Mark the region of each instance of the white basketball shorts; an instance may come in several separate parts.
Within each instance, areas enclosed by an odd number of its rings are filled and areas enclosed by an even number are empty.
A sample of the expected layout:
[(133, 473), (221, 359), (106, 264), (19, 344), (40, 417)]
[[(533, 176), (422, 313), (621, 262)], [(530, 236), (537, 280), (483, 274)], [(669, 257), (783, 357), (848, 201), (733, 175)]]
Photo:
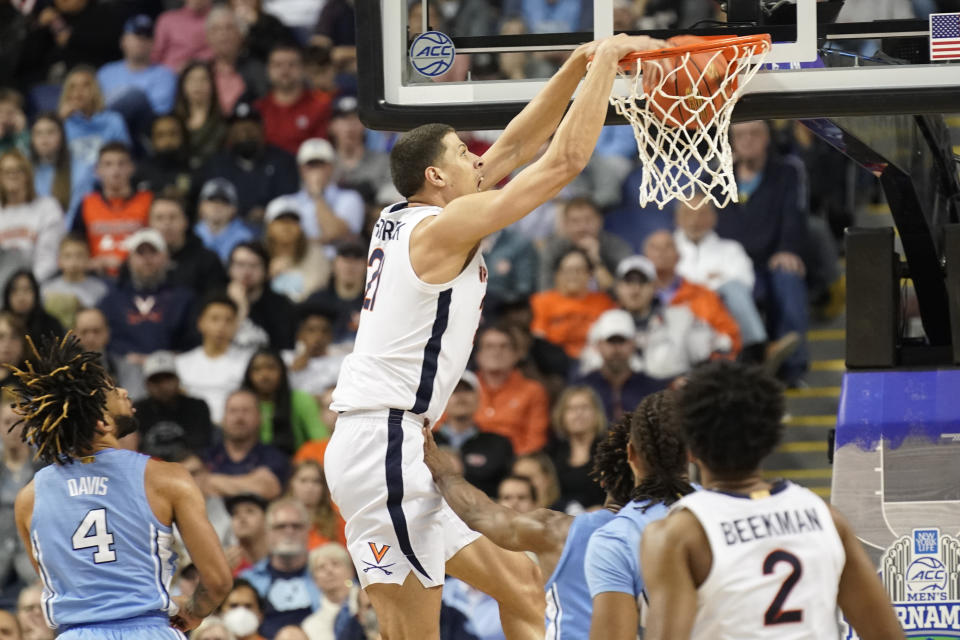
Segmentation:
[(422, 418), (397, 409), (374, 411), (346, 412), (338, 417), (335, 430), (325, 453), (324, 469), (331, 496), (345, 520), (347, 546), (363, 587), (375, 583), (402, 584), (412, 570), (424, 587), (443, 585), (446, 561), (481, 535), (471, 529), (453, 512), (440, 495), (423, 460)]

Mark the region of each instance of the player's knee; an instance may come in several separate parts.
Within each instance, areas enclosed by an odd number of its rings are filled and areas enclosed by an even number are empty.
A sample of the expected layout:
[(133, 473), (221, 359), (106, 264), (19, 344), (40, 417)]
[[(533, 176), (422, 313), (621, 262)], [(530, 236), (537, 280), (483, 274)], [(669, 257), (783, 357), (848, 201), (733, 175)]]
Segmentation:
[(505, 607), (510, 610), (542, 618), (545, 609), (546, 601), (544, 591), (542, 574), (536, 564), (525, 557), (523, 562), (512, 568), (510, 581), (511, 589), (500, 602), (501, 607)]

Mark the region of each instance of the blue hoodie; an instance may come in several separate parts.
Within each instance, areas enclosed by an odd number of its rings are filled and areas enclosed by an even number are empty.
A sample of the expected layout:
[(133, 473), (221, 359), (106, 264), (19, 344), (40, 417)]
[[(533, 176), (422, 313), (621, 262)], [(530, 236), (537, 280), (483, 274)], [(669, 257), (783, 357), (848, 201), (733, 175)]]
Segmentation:
[(195, 299), (192, 291), (183, 287), (164, 285), (148, 290), (136, 290), (128, 274), (124, 274), (101, 301), (98, 308), (104, 313), (111, 331), (110, 352), (122, 356), (131, 353), (149, 354), (159, 350), (183, 351), (195, 346), (198, 342), (194, 328), (194, 307)]

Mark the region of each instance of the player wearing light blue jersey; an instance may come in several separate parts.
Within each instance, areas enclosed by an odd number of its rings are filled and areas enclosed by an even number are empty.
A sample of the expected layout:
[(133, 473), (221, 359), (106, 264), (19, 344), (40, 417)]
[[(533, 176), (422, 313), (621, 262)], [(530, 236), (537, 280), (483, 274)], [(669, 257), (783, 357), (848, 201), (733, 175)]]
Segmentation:
[[(32, 344), (25, 371), (14, 369), (16, 401), (14, 408), (23, 421), (23, 439), (36, 448), (40, 459), (48, 463), (18, 495), (15, 505), (16, 525), (43, 583), (42, 609), (47, 625), (59, 631), (61, 640), (145, 640), (183, 638), (182, 632), (194, 627), (220, 604), (233, 580), (216, 534), (206, 517), (205, 499), (186, 469), (119, 448), (119, 439), (138, 428), (126, 390), (114, 387), (99, 362), (99, 353), (84, 352), (76, 338), (70, 334), (62, 340), (51, 339), (38, 350)], [(173, 599), (168, 590), (176, 559), (170, 543), (175, 522), (200, 575), (200, 584), (191, 598)]]
[[(493, 502), (485, 494), (468, 483), (458, 474), (446, 455), (438, 450), (429, 431), (425, 429), (424, 461), (430, 469), (441, 493), (454, 512), (472, 529), (481, 533), (498, 545), (509, 550), (536, 552), (543, 574), (549, 576), (546, 582), (546, 639), (551, 640), (584, 640), (588, 637), (593, 606), (584, 571), (588, 542), (597, 530), (617, 519), (616, 511), (635, 494), (635, 475), (643, 469), (639, 486), (661, 501), (691, 490), (681, 477), (648, 457), (659, 455), (661, 443), (642, 440), (649, 432), (636, 424), (649, 420), (648, 415), (665, 404), (669, 391), (663, 391), (643, 401), (635, 412), (628, 414), (614, 425), (597, 447), (592, 474), (608, 494), (603, 509), (573, 517), (561, 512), (544, 509), (522, 514)], [(655, 474), (668, 474), (668, 477), (648, 479)]]
[(592, 535), (587, 546), (584, 568), (592, 606), (592, 621), (589, 635), (592, 640), (633, 640), (637, 637), (640, 608), (644, 585), (639, 559), (639, 546), (642, 534), (647, 525), (666, 516), (669, 506), (694, 489), (686, 480), (687, 458), (686, 448), (677, 434), (675, 419), (676, 414), (675, 393), (667, 391), (651, 395), (644, 399), (630, 417), (630, 438), (627, 458), (635, 485), (631, 491), (632, 501), (625, 505), (616, 516)]

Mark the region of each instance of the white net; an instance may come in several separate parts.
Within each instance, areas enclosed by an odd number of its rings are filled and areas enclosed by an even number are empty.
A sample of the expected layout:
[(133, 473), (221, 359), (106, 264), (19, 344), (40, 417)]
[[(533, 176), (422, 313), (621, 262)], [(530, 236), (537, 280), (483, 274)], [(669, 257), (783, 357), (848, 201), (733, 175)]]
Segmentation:
[(632, 125), (643, 167), (639, 196), (640, 206), (655, 204), (662, 210), (671, 200), (680, 200), (697, 209), (707, 200), (703, 194), (720, 209), (738, 197), (728, 132), (734, 107), (746, 84), (757, 73), (770, 46), (769, 41), (765, 39), (729, 45), (720, 48), (643, 61), (620, 71), (620, 76), (628, 81), (631, 91), (629, 96), (611, 96), (610, 102)]

